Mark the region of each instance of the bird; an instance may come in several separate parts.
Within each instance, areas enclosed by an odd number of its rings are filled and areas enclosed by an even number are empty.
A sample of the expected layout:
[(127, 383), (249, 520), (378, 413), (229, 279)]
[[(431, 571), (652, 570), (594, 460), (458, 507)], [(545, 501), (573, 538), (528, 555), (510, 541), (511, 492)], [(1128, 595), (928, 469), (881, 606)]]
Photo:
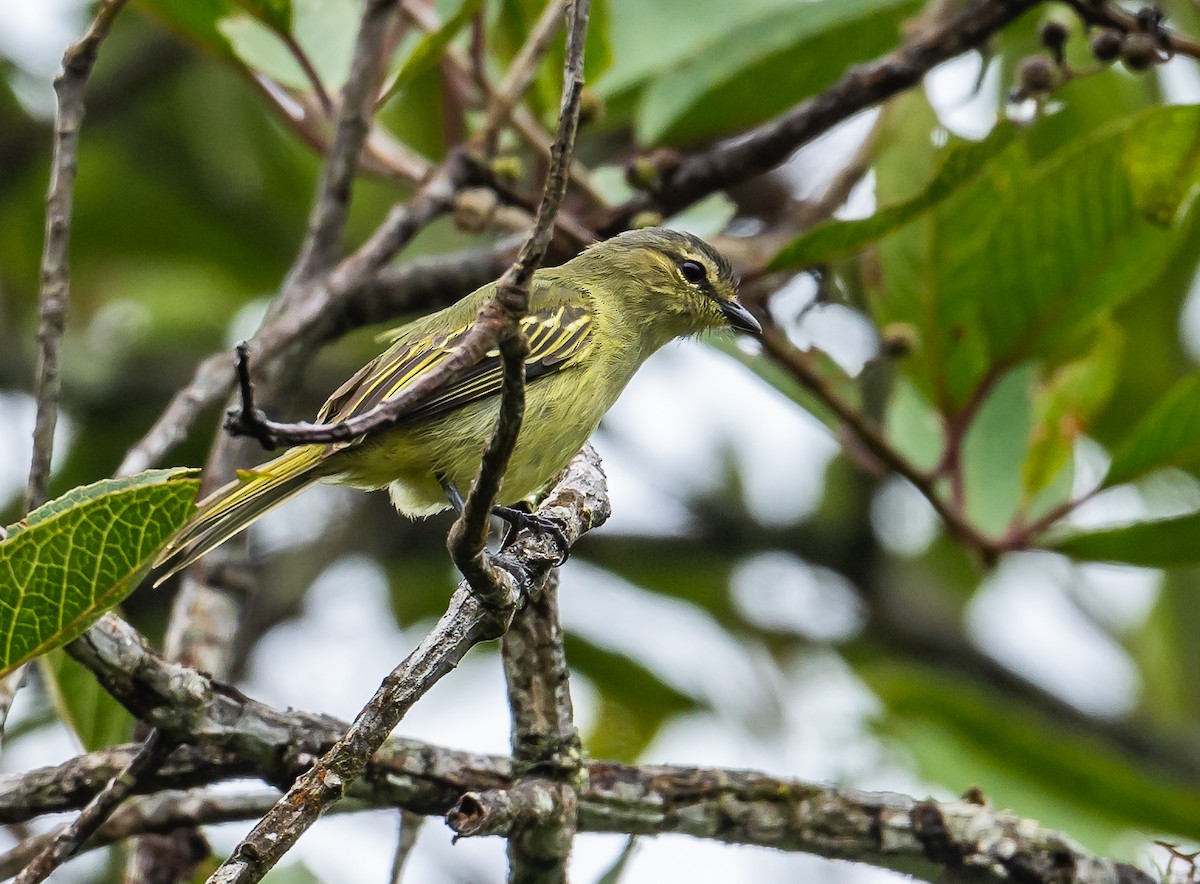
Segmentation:
[[(700, 237), (663, 227), (630, 230), (592, 245), (561, 266), (540, 268), (532, 277), (527, 314), (519, 322), (527, 340), (525, 415), (497, 500), (498, 514), (512, 521), (517, 506), (548, 485), (583, 446), (645, 359), (672, 340), (724, 327), (759, 334), (762, 326), (737, 298), (737, 280), (727, 259)], [(412, 518), (424, 517), (461, 504), (460, 488), (470, 488), (498, 414), (502, 376), (500, 352), (492, 350), (460, 378), (433, 391), (395, 426), (345, 443), (301, 445), (247, 472), (199, 502), (195, 513), (165, 546), (156, 561), (158, 585), (318, 480), (372, 490), (386, 488), (397, 511)], [(336, 390), (317, 413), (317, 423), (336, 423), (371, 411), (451, 356), (498, 285), (493, 281), (446, 308), (382, 334), (389, 346)]]

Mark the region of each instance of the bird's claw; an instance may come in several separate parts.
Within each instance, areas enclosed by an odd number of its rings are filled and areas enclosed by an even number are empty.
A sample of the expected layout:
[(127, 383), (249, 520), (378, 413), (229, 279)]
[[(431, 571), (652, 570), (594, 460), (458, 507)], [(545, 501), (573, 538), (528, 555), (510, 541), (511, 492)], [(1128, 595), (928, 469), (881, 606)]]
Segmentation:
[(559, 556), (553, 567), (559, 567), (568, 560), (570, 549), (566, 535), (556, 522), (548, 518), (514, 507), (498, 506), (493, 509), (493, 514), (505, 521), (511, 527), (500, 547), (503, 550), (512, 544), (521, 530), (527, 529), (549, 535), (555, 540)]

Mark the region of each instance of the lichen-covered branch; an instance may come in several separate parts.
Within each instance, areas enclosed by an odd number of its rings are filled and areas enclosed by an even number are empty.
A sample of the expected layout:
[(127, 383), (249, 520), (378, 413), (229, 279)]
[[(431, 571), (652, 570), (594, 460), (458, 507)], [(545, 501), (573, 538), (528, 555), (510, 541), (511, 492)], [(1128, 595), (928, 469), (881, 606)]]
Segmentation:
[[(1028, 884), (1154, 884), (1155, 878), (1132, 865), (1092, 855), (1065, 835), (1012, 813), (995, 810), (978, 794), (955, 801), (922, 800), (899, 794), (847, 790), (748, 771), (661, 766), (632, 766), (597, 761), (587, 765), (587, 787), (579, 794), (580, 831), (653, 835), (676, 834), (865, 863), (937, 882), (955, 874), (975, 880), (1018, 881)], [(423, 814), (444, 814), (454, 803), (453, 788), (482, 795), (530, 796), (537, 784), (518, 790), (508, 758), (472, 755), (408, 741), (391, 740), (385, 753), (372, 760), (373, 787), (353, 791), (361, 806), (402, 806)], [(260, 792), (240, 806), (203, 792), (186, 797), (171, 789), (249, 775), (250, 769), (232, 766), (229, 756), (190, 752), (173, 758), (159, 771), (155, 785), (164, 791), (143, 803), (126, 804), (110, 823), (124, 835), (160, 830), (163, 819), (152, 807), (179, 823), (218, 821), (201, 807), (219, 808), (222, 820), (253, 818), (265, 798)], [(112, 767), (137, 749), (131, 745), (84, 756), (59, 767), (0, 777), (0, 820), (23, 821), (54, 809), (79, 806), (86, 799), (87, 783), (97, 790)], [(493, 813), (479, 834), (505, 834), (513, 814)], [(242, 725), (235, 720), (224, 725), (234, 732)], [(277, 713), (304, 718), (308, 713)], [(527, 820), (528, 808), (517, 814)]]
[[(538, 596), (560, 555), (549, 540), (524, 530), (502, 558), (502, 567), (497, 569), (511, 603), (506, 609), (488, 607), (464, 580), (440, 620), (420, 644), (386, 679), (343, 736), (297, 780), (209, 880), (214, 883), (259, 881), (327, 807), (342, 798), (349, 784), (356, 781), (405, 713), (438, 680), (455, 667), (469, 649), (482, 640), (502, 635), (514, 613), (529, 600)], [(570, 543), (608, 517), (609, 507), (603, 474), (596, 454), (588, 447), (575, 458), (539, 509), (539, 515), (556, 523)]]

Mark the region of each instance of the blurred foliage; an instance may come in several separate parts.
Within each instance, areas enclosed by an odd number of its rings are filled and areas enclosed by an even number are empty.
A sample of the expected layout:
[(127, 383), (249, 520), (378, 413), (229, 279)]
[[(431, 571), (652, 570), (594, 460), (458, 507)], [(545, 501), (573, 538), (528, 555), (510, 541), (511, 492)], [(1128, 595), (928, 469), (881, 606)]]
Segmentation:
[[(645, 488), (680, 505), (684, 518), (664, 534), (599, 532), (583, 541), (577, 555), (646, 598), (673, 598), (751, 659), (776, 704), (796, 703), (788, 661), (835, 649), (879, 705), (870, 737), (930, 786), (955, 795), (970, 786), (1103, 852), (1132, 851), (1126, 832), (1200, 839), (1200, 655), (1197, 651), (1200, 477), (1200, 327), (1190, 296), (1200, 259), (1200, 224), (1192, 203), (1200, 180), (1200, 106), (1165, 104), (1160, 69), (1137, 77), (1118, 64), (1099, 69), (1087, 52), (1087, 36), (1066, 9), (1047, 4), (1000, 34), (974, 94), (970, 64), (943, 68), (934, 87), (910, 91), (882, 108), (868, 161), (868, 216), (798, 229), (796, 192), (811, 193), (821, 165), (837, 167), (853, 153), (836, 137), (807, 148), (792, 169), (715, 198), (688, 220), (738, 256), (767, 248), (757, 261), (825, 293), (817, 303), (781, 295), (770, 308), (812, 368), (844, 402), (884, 428), (881, 435), (979, 533), (992, 541), (1021, 534), (1045, 549), (1046, 592), (1061, 595), (1136, 674), (1137, 692), (1120, 710), (1096, 710), (1042, 676), (1047, 665), (1071, 670), (1081, 684), (1095, 678), (1053, 642), (1040, 649), (1041, 668), (1020, 657), (995, 660), (969, 619), (993, 576), (984, 562), (946, 532), (911, 486), (883, 479), (879, 464), (785, 366), (728, 340), (712, 342), (787, 409), (806, 412), (846, 445), (827, 469), (812, 466), (809, 450), (775, 451), (771, 469), (821, 485), (812, 512), (782, 521), (756, 517), (745, 457), (713, 458), (728, 474), (673, 490), (639, 438), (620, 438)], [(309, 132), (288, 116), (289, 101), (318, 107), (298, 50), (332, 96), (345, 79), (356, 5), (314, 0), (138, 0), (105, 45), (92, 83), (75, 197), (70, 321), (64, 346), (66, 436), (53, 481), (56, 494), (109, 475), (202, 358), (250, 332), (296, 251), (321, 163), (311, 143), (328, 135), (322, 119)], [(848, 67), (893, 48), (922, 4), (908, 0), (691, 0), (684, 15), (675, 0), (596, 0), (588, 57), (589, 85), (602, 111), (582, 130), (580, 152), (605, 197), (620, 200), (619, 171), (644, 149), (693, 147), (741, 131), (821, 91)], [(379, 126), (413, 154), (435, 162), (479, 120), (481, 105), (444, 56), (467, 62), (478, 49), (486, 75), (498, 81), (542, 5), (530, 0), (435, 0), (436, 28), (404, 27), (388, 60)], [(240, 660), (272, 625), (298, 614), (306, 587), (338, 555), (362, 552), (384, 567), (398, 624), (425, 623), (440, 612), (453, 585), (441, 521), (400, 523), (382, 501), (362, 500), (306, 543), (267, 550), (257, 561), (264, 590), (248, 606)], [(28, 405), (49, 142), (48, 90), (8, 59), (0, 83), (0, 411)], [(599, 698), (588, 751), (627, 761), (643, 756), (681, 715), (788, 739), (787, 714), (719, 708), (713, 696), (685, 690), (656, 661), (603, 643), (603, 629), (567, 639), (568, 657)], [(839, 574), (852, 584), (864, 615), (834, 640), (814, 626), (830, 599), (812, 573), (791, 572), (778, 618), (750, 617), (739, 566), (773, 551)], [(54, 655), (43, 666), (60, 713), (86, 747), (124, 739), (129, 725), (73, 665)], [(1041, 50), (1037, 27), (1051, 15), (1069, 25), (1072, 78), (1032, 109), (1007, 103), (1019, 61)], [(373, 351), (368, 331), (332, 344), (301, 381), (288, 413), (305, 416)], [(1148, 612), (1107, 619), (1093, 566), (1099, 560), (1156, 568)], [(410, 185), (385, 175), (359, 179), (345, 242), (359, 244)], [(831, 305), (871, 332), (877, 347), (864, 371), (846, 372), (832, 357), (836, 335), (813, 330)], [(440, 222), (425, 232), (400, 260), (494, 240)], [(545, 124), (557, 108), (560, 49), (539, 67), (527, 106)], [(161, 632), (166, 593), (141, 592), (126, 600), (128, 617), (153, 636)], [(212, 413), (171, 457), (200, 465), (216, 424)], [(949, 79), (991, 134), (959, 124), (965, 109), (933, 98)], [(522, 159), (521, 188), (534, 183), (539, 160), (514, 136), (502, 146)], [(1175, 24), (1198, 35), (1200, 18), (1185, 0), (1163, 4)], [(662, 638), (686, 655), (700, 638), (664, 623)], [(0, 487), (3, 522), (17, 517), (17, 480)], [(1078, 519), (1037, 521), (1084, 497)], [(884, 766), (854, 774), (867, 787), (890, 774)], [(1125, 726), (1142, 735), (1140, 752), (1116, 733)], [(997, 632), (1023, 630), (1016, 612)]]

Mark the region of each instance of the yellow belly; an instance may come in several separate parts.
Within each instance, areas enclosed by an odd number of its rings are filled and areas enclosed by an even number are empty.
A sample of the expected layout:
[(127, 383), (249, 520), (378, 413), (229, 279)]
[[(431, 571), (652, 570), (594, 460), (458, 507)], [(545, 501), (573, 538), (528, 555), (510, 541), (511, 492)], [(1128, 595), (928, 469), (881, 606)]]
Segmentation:
[[(450, 507), (438, 477), (451, 481), (465, 497), (478, 471), (482, 454), (496, 421), (499, 399), (495, 397), (460, 409), (427, 423), (395, 429), (337, 455), (342, 470), (328, 481), (368, 488), (388, 487), (394, 506), (403, 513), (413, 517), (430, 515)], [(532, 496), (555, 478), (589, 437), (624, 385), (608, 391), (603, 385), (587, 384), (597, 373), (571, 369), (539, 380), (527, 387), (525, 416), (514, 453), (502, 484), (498, 502), (509, 506)]]

